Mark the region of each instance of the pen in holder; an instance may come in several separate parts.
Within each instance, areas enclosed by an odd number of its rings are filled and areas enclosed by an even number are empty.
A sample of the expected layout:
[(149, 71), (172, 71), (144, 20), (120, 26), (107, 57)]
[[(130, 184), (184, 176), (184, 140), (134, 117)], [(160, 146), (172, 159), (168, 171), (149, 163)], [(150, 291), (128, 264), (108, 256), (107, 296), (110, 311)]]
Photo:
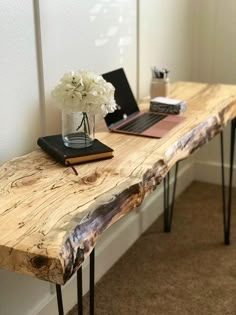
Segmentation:
[(151, 99), (155, 97), (160, 96), (167, 97), (169, 94), (169, 86), (170, 86), (168, 74), (170, 72), (166, 69), (164, 69), (158, 70), (155, 66), (152, 70), (152, 78), (150, 88), (150, 93)]

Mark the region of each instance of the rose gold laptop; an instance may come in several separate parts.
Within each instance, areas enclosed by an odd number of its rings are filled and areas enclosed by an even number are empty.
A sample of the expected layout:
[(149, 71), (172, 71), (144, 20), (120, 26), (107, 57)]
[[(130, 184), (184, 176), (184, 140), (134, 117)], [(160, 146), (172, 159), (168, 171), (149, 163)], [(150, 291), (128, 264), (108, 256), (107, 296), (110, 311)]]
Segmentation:
[(105, 80), (112, 83), (115, 88), (115, 100), (119, 107), (115, 112), (107, 114), (105, 121), (107, 126), (110, 131), (129, 134), (158, 138), (162, 137), (169, 131), (177, 125), (182, 122), (184, 118), (180, 116), (174, 115), (169, 115), (151, 112), (141, 112), (139, 109), (126, 76), (123, 68), (121, 68), (102, 75)]

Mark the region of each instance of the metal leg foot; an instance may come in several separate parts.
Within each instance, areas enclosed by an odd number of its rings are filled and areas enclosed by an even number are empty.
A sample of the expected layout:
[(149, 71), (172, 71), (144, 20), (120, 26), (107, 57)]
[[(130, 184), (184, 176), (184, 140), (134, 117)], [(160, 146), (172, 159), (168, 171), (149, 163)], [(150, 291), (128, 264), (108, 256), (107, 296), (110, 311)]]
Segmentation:
[(230, 157), (229, 174), (228, 195), (228, 200), (226, 200), (225, 185), (225, 173), (224, 152), (224, 144), (223, 133), (222, 131), (220, 135), (221, 151), (221, 167), (222, 187), (222, 201), (223, 215), (224, 237), (224, 241), (225, 245), (229, 245), (230, 243), (230, 235), (231, 219), (231, 215), (232, 193), (233, 172), (234, 152), (235, 142), (236, 122), (236, 118), (234, 118), (231, 123), (231, 129), (230, 150)]
[(169, 184), (170, 180), (170, 173), (168, 172), (166, 177), (165, 177), (163, 182), (164, 186), (164, 232), (171, 232), (171, 228), (173, 215), (174, 204), (176, 188), (177, 184), (177, 179), (179, 162), (177, 162), (175, 168), (174, 183), (172, 197), (171, 204), (169, 200), (170, 190)]
[(56, 285), (56, 292), (57, 298), (58, 310), (58, 314), (60, 315), (64, 315), (63, 302), (62, 297), (61, 286), (57, 284)]

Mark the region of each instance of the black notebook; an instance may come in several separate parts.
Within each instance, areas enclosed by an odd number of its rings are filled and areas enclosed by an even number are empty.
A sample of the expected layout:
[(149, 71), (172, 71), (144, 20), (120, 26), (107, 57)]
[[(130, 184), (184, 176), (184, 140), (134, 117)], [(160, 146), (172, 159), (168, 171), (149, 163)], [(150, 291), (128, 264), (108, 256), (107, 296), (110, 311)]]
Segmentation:
[(53, 157), (59, 162), (65, 165), (70, 165), (82, 163), (91, 161), (104, 159), (113, 157), (113, 149), (112, 149), (98, 140), (96, 138), (91, 146), (86, 148), (79, 149), (75, 149), (64, 146), (63, 140), (61, 135), (54, 135), (50, 136), (40, 137), (36, 143), (46, 152)]

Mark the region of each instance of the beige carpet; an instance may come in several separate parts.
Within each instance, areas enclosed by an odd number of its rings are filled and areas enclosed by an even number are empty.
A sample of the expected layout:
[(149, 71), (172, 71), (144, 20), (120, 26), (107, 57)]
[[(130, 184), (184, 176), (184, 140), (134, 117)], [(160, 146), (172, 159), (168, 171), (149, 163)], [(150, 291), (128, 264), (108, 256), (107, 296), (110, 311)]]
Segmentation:
[[(236, 190), (233, 191), (233, 208), (232, 229), (231, 238), (233, 243), (229, 246), (223, 245), (221, 190), (219, 186), (195, 182), (177, 199), (175, 209), (171, 234), (163, 234), (162, 229), (162, 216), (140, 238), (120, 260), (116, 263), (98, 283), (95, 290), (96, 298), (95, 315), (190, 315), (236, 315)], [(84, 299), (84, 314), (88, 314), (88, 295)], [(75, 308), (68, 314), (73, 315), (77, 314)]]

